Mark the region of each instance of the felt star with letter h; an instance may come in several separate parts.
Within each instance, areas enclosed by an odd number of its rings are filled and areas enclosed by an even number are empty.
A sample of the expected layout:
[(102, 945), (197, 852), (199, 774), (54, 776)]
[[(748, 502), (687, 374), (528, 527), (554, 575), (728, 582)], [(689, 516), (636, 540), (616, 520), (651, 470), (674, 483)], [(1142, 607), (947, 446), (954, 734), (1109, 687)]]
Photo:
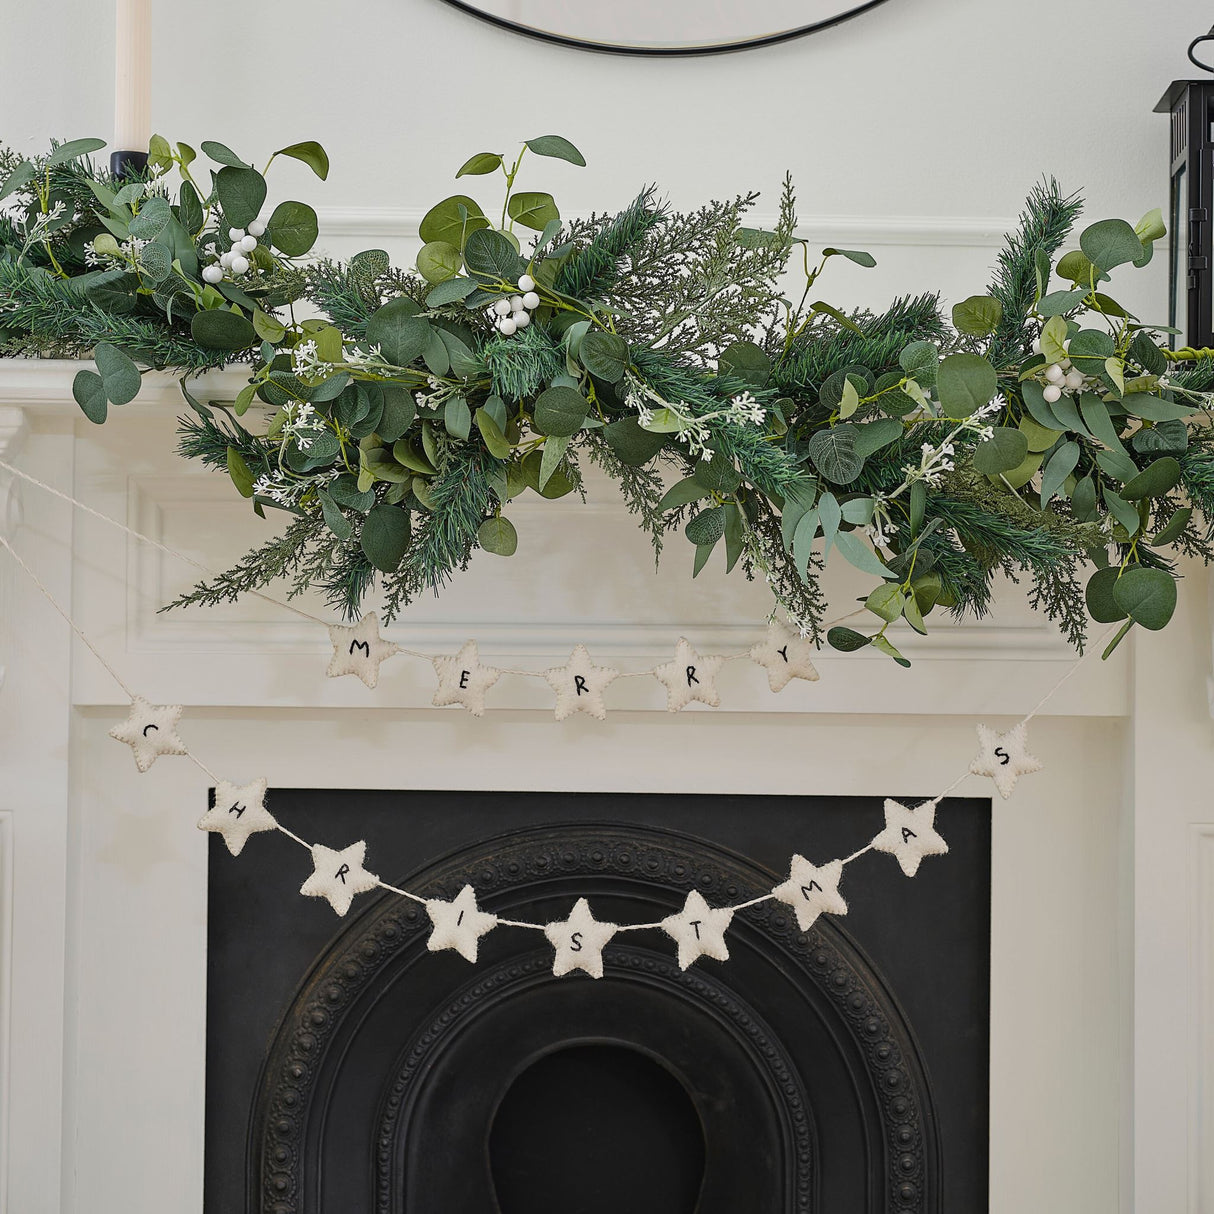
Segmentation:
[(476, 641), (468, 641), (456, 655), (440, 655), (432, 660), (439, 679), (439, 685), (432, 701), (434, 706), (461, 705), (474, 715), (482, 716), (485, 709), (485, 693), (497, 682), (501, 671), (480, 663)]
[(466, 884), (452, 901), (436, 899), (427, 900), (425, 905), (433, 927), (427, 946), (430, 951), (454, 949), (470, 962), (476, 962), (480, 937), (492, 930), (498, 923), (497, 916), (478, 910), (473, 886)]
[(695, 699), (716, 708), (721, 703), (715, 680), (724, 660), (721, 656), (702, 657), (686, 639), (681, 637), (677, 643), (674, 661), (655, 667), (654, 676), (667, 688), (669, 712), (678, 712)]
[(1041, 771), (1042, 763), (1027, 751), (1027, 723), (1021, 722), (1008, 732), (1000, 734), (984, 725), (978, 725), (979, 751), (970, 768), (971, 773), (991, 777), (1002, 798), (1007, 799), (1013, 790), (1019, 775)]
[(547, 924), (543, 930), (555, 949), (553, 975), (560, 977), (578, 968), (596, 979), (603, 977), (603, 949), (618, 929), (616, 924), (595, 921), (585, 898), (579, 898), (568, 919)]
[(821, 677), (811, 661), (813, 644), (777, 620), (769, 621), (765, 640), (754, 645), (749, 652), (750, 659), (766, 668), (771, 692), (780, 692), (794, 677), (815, 682)]
[(683, 910), (664, 919), (660, 927), (678, 944), (678, 963), (681, 970), (685, 970), (701, 956), (707, 956), (720, 961), (727, 961), (729, 956), (724, 934), (731, 922), (734, 912), (730, 909), (715, 909), (710, 907), (698, 890), (693, 890), (687, 896)]
[(188, 752), (176, 729), (183, 711), (182, 705), (154, 706), (137, 694), (132, 701), (128, 719), (109, 731), (109, 736), (131, 746), (138, 771), (146, 772), (160, 755), (182, 755)]
[(371, 890), (378, 885), (379, 878), (363, 868), (366, 848), (366, 841), (359, 841), (341, 850), (335, 850), (316, 843), (311, 849), (315, 871), (301, 886), (300, 891), (302, 895), (326, 898), (339, 916), (346, 914), (356, 894)]
[(934, 830), (936, 802), (929, 801), (913, 809), (887, 798), (884, 803), (886, 827), (873, 841), (872, 848), (896, 856), (906, 877), (916, 876), (922, 857), (929, 855), (942, 855), (948, 852), (947, 842)]
[(611, 668), (598, 666), (593, 663), (585, 645), (577, 644), (566, 666), (549, 668), (543, 676), (556, 693), (555, 718), (562, 721), (575, 712), (585, 712), (602, 721), (608, 715), (602, 694), (607, 686), (619, 676), (619, 672)]
[(791, 862), (789, 879), (773, 889), (772, 894), (793, 908), (800, 930), (808, 931), (822, 913), (845, 915), (849, 909), (838, 888), (843, 869), (843, 861), (835, 860), (821, 866), (815, 866), (800, 855), (794, 855)]
[(351, 674), (361, 679), (368, 688), (376, 688), (381, 663), (400, 651), (397, 645), (380, 637), (377, 613), (372, 612), (361, 617), (355, 626), (330, 625), (328, 631), (333, 647), (333, 655), (327, 670), (327, 676), (334, 677)]
[(221, 833), (232, 856), (239, 856), (250, 834), (275, 829), (278, 823), (263, 805), (267, 789), (267, 779), (261, 778), (240, 787), (226, 780), (217, 783), (213, 807), (198, 821), (198, 829)]

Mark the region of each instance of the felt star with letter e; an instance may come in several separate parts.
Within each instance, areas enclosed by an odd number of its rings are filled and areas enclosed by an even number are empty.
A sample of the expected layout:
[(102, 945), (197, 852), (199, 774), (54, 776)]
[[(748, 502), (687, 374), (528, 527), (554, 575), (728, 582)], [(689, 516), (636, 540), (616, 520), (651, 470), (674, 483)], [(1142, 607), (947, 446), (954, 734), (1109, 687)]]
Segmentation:
[(226, 780), (217, 783), (213, 807), (199, 820), (198, 829), (221, 833), (232, 856), (239, 856), (250, 834), (277, 828), (277, 822), (265, 808), (264, 801), (267, 789), (267, 779), (261, 778), (240, 787)]
[(686, 639), (681, 637), (677, 642), (675, 660), (655, 668), (654, 675), (668, 690), (668, 711), (676, 713), (695, 699), (716, 708), (721, 703), (715, 680), (724, 660), (721, 656), (702, 657)]
[(579, 968), (597, 980), (603, 976), (603, 949), (618, 929), (616, 924), (595, 921), (586, 899), (579, 898), (568, 919), (547, 924), (543, 930), (555, 949), (553, 974), (559, 977)]
[(970, 768), (971, 773), (991, 777), (1002, 798), (1007, 799), (1013, 790), (1019, 775), (1041, 771), (1042, 763), (1027, 751), (1027, 724), (1022, 722), (1006, 733), (1000, 734), (984, 725), (978, 725), (979, 751)]
[(729, 956), (724, 934), (730, 925), (734, 912), (730, 909), (715, 909), (710, 907), (697, 889), (688, 893), (683, 910), (662, 920), (661, 927), (678, 945), (678, 963), (681, 970), (685, 970), (701, 956), (707, 956), (725, 962)]
[(311, 849), (315, 872), (302, 884), (300, 891), (302, 895), (326, 898), (339, 916), (346, 915), (355, 895), (375, 888), (378, 884), (378, 877), (368, 872), (363, 866), (367, 844), (361, 840), (341, 850), (335, 850), (316, 843)]
[(769, 621), (766, 639), (754, 645), (749, 652), (751, 659), (767, 669), (769, 684), (772, 692), (780, 692), (794, 677), (815, 682), (821, 677), (811, 661), (813, 644), (776, 619)]
[(594, 665), (585, 645), (577, 644), (566, 666), (549, 668), (543, 676), (556, 693), (555, 718), (560, 722), (575, 712), (585, 712), (600, 720), (605, 720), (607, 712), (603, 697), (604, 689), (620, 675), (616, 669)]
[(501, 671), (480, 663), (476, 641), (468, 641), (456, 655), (440, 655), (432, 660), (439, 679), (439, 685), (433, 699), (434, 706), (461, 705), (474, 715), (482, 716), (485, 709), (485, 693), (497, 682)]
[(843, 861), (835, 860), (821, 866), (815, 866), (800, 855), (794, 855), (791, 862), (789, 879), (772, 890), (773, 895), (794, 909), (799, 928), (807, 932), (822, 913), (845, 915), (849, 909), (838, 888), (843, 869)]
[(109, 736), (129, 745), (133, 752), (137, 768), (141, 773), (146, 772), (160, 755), (182, 755), (187, 753), (186, 747), (175, 730), (184, 709), (181, 705), (155, 706), (137, 694), (132, 701), (128, 719), (109, 731)]
[(381, 663), (400, 651), (397, 645), (380, 637), (377, 613), (370, 613), (361, 617), (355, 626), (330, 625), (328, 631), (333, 647), (333, 655), (327, 670), (327, 676), (334, 677), (351, 674), (361, 679), (368, 688), (376, 688)]
[(942, 855), (948, 852), (947, 842), (934, 830), (936, 803), (931, 800), (913, 809), (887, 798), (884, 803), (886, 827), (873, 841), (872, 848), (896, 856), (906, 877), (916, 876), (922, 857), (929, 855)]
[(498, 923), (497, 916), (478, 910), (473, 886), (466, 884), (452, 901), (436, 899), (427, 900), (425, 906), (434, 928), (426, 945), (430, 951), (454, 949), (470, 962), (477, 962), (479, 938), (492, 930)]

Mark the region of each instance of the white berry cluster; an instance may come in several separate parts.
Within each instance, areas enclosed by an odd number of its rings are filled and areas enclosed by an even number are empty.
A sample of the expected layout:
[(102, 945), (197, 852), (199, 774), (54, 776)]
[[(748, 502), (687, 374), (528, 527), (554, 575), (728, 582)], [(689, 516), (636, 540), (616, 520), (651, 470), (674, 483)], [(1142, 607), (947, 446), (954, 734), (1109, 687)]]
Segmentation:
[[(1065, 390), (1069, 395), (1081, 391), (1088, 387), (1090, 377), (1073, 367), (1069, 359), (1065, 358), (1060, 362), (1047, 365), (1043, 371), (1045, 382), (1043, 396), (1046, 402), (1051, 404), (1059, 400)], [(1041, 354), (1041, 344), (1039, 339), (1033, 343), (1033, 353)], [(1064, 349), (1069, 350), (1070, 341), (1063, 341)]]
[(502, 335), (508, 336), (525, 327), (530, 323), (530, 313), (540, 305), (540, 298), (535, 289), (535, 280), (529, 275), (524, 274), (519, 278), (518, 285), (520, 293), (508, 298), (498, 299), (489, 309), (494, 325)]
[(258, 246), (258, 238), (264, 234), (267, 226), (259, 218), (249, 224), (247, 230), (233, 227), (229, 229), (228, 236), (232, 244), (231, 250), (220, 255), (218, 261), (202, 269), (202, 277), (206, 282), (214, 284), (222, 280), (228, 272), (235, 278), (246, 274), (250, 267), (250, 261), (246, 255), (253, 252)]

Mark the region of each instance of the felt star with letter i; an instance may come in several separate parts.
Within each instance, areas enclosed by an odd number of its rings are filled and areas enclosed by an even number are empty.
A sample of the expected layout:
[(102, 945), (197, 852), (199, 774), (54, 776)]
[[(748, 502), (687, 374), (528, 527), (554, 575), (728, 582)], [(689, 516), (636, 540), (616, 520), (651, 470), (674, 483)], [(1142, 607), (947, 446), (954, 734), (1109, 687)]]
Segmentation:
[(1041, 771), (1042, 763), (1027, 751), (1027, 724), (1022, 722), (1006, 733), (1000, 734), (984, 725), (978, 725), (979, 751), (969, 770), (974, 774), (991, 777), (1002, 798), (1007, 799), (1013, 790), (1019, 775)]
[(896, 856), (906, 877), (916, 876), (922, 857), (929, 855), (942, 855), (948, 852), (947, 842), (934, 830), (936, 803), (929, 801), (913, 809), (887, 798), (884, 803), (886, 827), (873, 841), (872, 848)]
[(187, 753), (186, 747), (178, 735), (176, 728), (183, 711), (182, 705), (154, 706), (140, 696), (134, 696), (127, 720), (109, 730), (109, 736), (131, 746), (138, 770), (145, 773), (159, 755), (182, 755)]
[(618, 929), (616, 924), (599, 922), (594, 919), (586, 899), (579, 898), (568, 919), (547, 924), (543, 930), (555, 949), (553, 975), (560, 977), (578, 968), (596, 979), (603, 977), (603, 949)]
[(221, 833), (232, 856), (239, 856), (250, 834), (277, 828), (277, 822), (264, 806), (267, 787), (266, 778), (260, 778), (246, 785), (237, 786), (226, 780), (218, 782), (213, 807), (199, 820), (198, 829)]
[(769, 684), (772, 692), (780, 692), (794, 677), (814, 682), (819, 679), (819, 674), (810, 659), (814, 648), (811, 642), (777, 620), (770, 620), (765, 640), (754, 645), (749, 652), (751, 659), (767, 669)]
[(452, 901), (436, 899), (427, 900), (425, 906), (434, 928), (426, 945), (430, 951), (452, 949), (458, 952), (470, 962), (477, 962), (479, 938), (492, 930), (498, 923), (497, 916), (478, 910), (473, 886), (466, 884)]
[(693, 890), (687, 896), (683, 910), (666, 918), (661, 924), (662, 929), (678, 944), (678, 963), (681, 970), (685, 970), (701, 956), (707, 956), (720, 961), (727, 961), (729, 954), (723, 935), (730, 925), (734, 912), (730, 909), (715, 909), (710, 907), (698, 890)]
[(702, 657), (684, 637), (678, 639), (674, 661), (655, 667), (654, 675), (668, 690), (668, 711), (676, 713), (695, 699), (716, 708), (721, 703), (715, 680), (724, 660), (721, 656)]
[(434, 706), (461, 705), (478, 717), (483, 715), (485, 708), (485, 693), (497, 682), (501, 671), (480, 663), (476, 641), (468, 641), (456, 655), (442, 655), (434, 658), (433, 663), (439, 679), (439, 684), (433, 699)]
[(789, 879), (772, 890), (773, 895), (794, 909), (799, 928), (807, 932), (822, 913), (845, 915), (849, 909), (838, 888), (843, 869), (843, 861), (835, 860), (821, 866), (815, 866), (800, 855), (794, 855), (791, 862)]
[(607, 712), (603, 697), (604, 689), (620, 675), (616, 669), (594, 665), (584, 644), (578, 644), (573, 651), (569, 661), (565, 666), (551, 668), (544, 672), (544, 677), (556, 693), (555, 718), (560, 722), (575, 712), (585, 712), (600, 720), (605, 720)]
[(328, 631), (333, 647), (333, 655), (326, 673), (330, 677), (352, 674), (361, 679), (368, 688), (375, 688), (378, 681), (380, 664), (400, 651), (397, 645), (380, 637), (377, 613), (370, 613), (361, 617), (355, 626), (330, 625)]
[(299, 888), (302, 895), (326, 898), (339, 916), (346, 915), (355, 895), (376, 888), (379, 878), (362, 867), (367, 844), (361, 840), (341, 850), (335, 850), (316, 843), (311, 849), (315, 871)]

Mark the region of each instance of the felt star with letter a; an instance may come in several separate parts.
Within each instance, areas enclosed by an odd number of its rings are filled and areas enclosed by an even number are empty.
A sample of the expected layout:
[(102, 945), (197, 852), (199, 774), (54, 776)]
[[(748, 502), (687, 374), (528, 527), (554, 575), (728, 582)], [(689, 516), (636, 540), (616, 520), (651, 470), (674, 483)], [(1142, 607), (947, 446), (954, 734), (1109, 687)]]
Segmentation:
[(556, 693), (555, 718), (560, 722), (575, 712), (585, 712), (600, 720), (605, 720), (607, 712), (603, 697), (604, 689), (620, 675), (616, 669), (594, 665), (584, 644), (578, 644), (573, 650), (570, 660), (565, 666), (551, 668), (544, 672), (544, 677)]
[(873, 849), (895, 855), (906, 877), (916, 876), (922, 857), (929, 855), (942, 855), (948, 852), (947, 842), (934, 830), (936, 803), (930, 801), (911, 809), (891, 799), (886, 799), (884, 803), (886, 827), (872, 842)]
[(425, 906), (434, 928), (426, 945), (430, 951), (454, 949), (470, 962), (477, 962), (479, 938), (497, 926), (497, 916), (478, 910), (474, 889), (470, 884), (466, 884), (452, 901), (435, 899), (427, 900)]
[(311, 849), (315, 871), (299, 888), (302, 895), (326, 898), (340, 917), (346, 914), (355, 895), (375, 888), (378, 884), (378, 877), (366, 871), (363, 865), (367, 843), (361, 840), (339, 851), (315, 843)]
[(326, 673), (330, 678), (351, 674), (361, 679), (368, 688), (375, 688), (378, 681), (380, 664), (400, 651), (397, 645), (380, 637), (377, 613), (372, 612), (361, 617), (355, 626), (330, 625), (328, 631), (333, 647), (333, 656)]
[(232, 856), (238, 856), (251, 834), (277, 828), (277, 822), (266, 809), (264, 803), (267, 787), (267, 779), (261, 778), (243, 786), (237, 786), (226, 780), (218, 782), (213, 807), (199, 820), (198, 829), (221, 833)]
[(1022, 722), (1002, 735), (984, 725), (978, 725), (979, 751), (970, 768), (971, 773), (991, 777), (1002, 798), (1007, 799), (1013, 790), (1019, 775), (1041, 771), (1042, 763), (1027, 751), (1027, 724)]
[(109, 736), (131, 746), (138, 770), (142, 773), (148, 770), (159, 755), (181, 755), (187, 753), (186, 747), (175, 730), (184, 709), (181, 705), (154, 706), (140, 696), (135, 696), (127, 719), (109, 731)]
[(685, 970), (700, 956), (707, 956), (725, 962), (729, 956), (724, 934), (730, 925), (734, 912), (730, 909), (715, 909), (710, 907), (698, 890), (693, 890), (687, 896), (683, 910), (666, 918), (661, 924), (662, 929), (678, 944), (678, 962), (680, 969)]
[(721, 703), (715, 680), (724, 660), (721, 656), (702, 657), (686, 639), (681, 637), (677, 642), (675, 660), (656, 667), (653, 674), (668, 690), (668, 711), (676, 713), (695, 699), (716, 708)]
[(835, 860), (821, 866), (815, 866), (800, 855), (794, 855), (791, 862), (789, 879), (773, 889), (772, 894), (793, 908), (801, 931), (808, 931), (822, 913), (845, 915), (849, 909), (838, 888), (843, 869), (843, 861)]
[(618, 929), (616, 924), (599, 922), (594, 919), (586, 899), (579, 898), (567, 920), (550, 923), (544, 927), (545, 934), (555, 949), (553, 972), (554, 976), (562, 976), (575, 969), (581, 969), (595, 979), (603, 977), (603, 949)]
[(751, 659), (767, 669), (769, 684), (772, 692), (780, 692), (794, 677), (814, 682), (819, 679), (819, 674), (811, 660), (813, 644), (779, 621), (770, 620), (765, 640), (754, 645), (749, 652)]
[(496, 682), (501, 675), (499, 670), (480, 664), (477, 643), (469, 640), (455, 656), (442, 655), (434, 658), (433, 663), (439, 678), (439, 685), (433, 699), (433, 706), (462, 705), (475, 716), (482, 716), (485, 709), (485, 694)]

